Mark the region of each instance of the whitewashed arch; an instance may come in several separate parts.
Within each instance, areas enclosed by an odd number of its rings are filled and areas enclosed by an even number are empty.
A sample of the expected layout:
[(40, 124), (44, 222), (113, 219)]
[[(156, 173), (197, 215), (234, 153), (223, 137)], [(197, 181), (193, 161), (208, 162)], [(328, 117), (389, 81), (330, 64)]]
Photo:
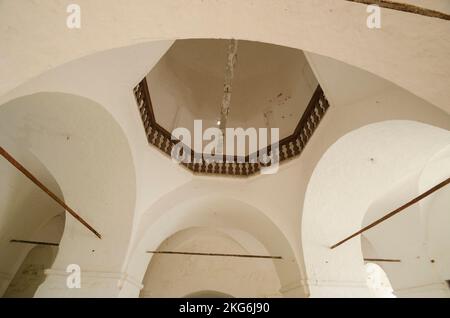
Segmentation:
[[(143, 288), (140, 293), (140, 297), (184, 297), (199, 290), (213, 290), (237, 297), (282, 297), (279, 291), (281, 288), (280, 281), (275, 267), (277, 262), (284, 262), (279, 260), (215, 256), (153, 254), (151, 258), (143, 280)], [(187, 228), (177, 232), (164, 240), (158, 247), (156, 251), (170, 251), (236, 254), (271, 255), (265, 246), (250, 234), (236, 229), (207, 226)]]
[[(371, 241), (378, 252), (363, 256), (379, 258), (398, 259), (402, 262), (385, 262), (380, 264), (389, 276), (396, 295), (400, 297), (450, 297), (446, 282), (450, 276), (448, 269), (450, 262), (446, 251), (450, 248), (448, 244), (448, 234), (450, 230), (449, 215), (445, 210), (449, 202), (449, 188), (444, 188), (405, 210), (399, 215), (365, 234), (366, 238)], [(371, 204), (364, 218), (363, 225), (367, 225), (375, 219), (405, 203), (411, 199), (433, 187), (450, 176), (450, 168), (448, 164), (449, 145), (431, 157), (422, 169), (399, 182)]]
[(97, 271), (120, 272), (131, 232), (136, 196), (136, 184), (134, 167), (127, 140), (119, 125), (103, 107), (89, 99), (71, 94), (42, 92), (15, 99), (1, 106), (0, 111), (1, 129), (4, 134), (10, 136), (12, 143), (25, 147), (42, 162), (54, 177), (60, 188), (66, 203), (79, 213), (82, 217), (102, 234), (101, 241), (72, 217), (66, 217), (66, 224), (58, 255), (44, 285), (52, 278), (51, 288), (47, 288), (44, 295), (38, 292), (38, 296), (58, 295), (67, 294), (75, 290), (66, 290), (64, 273), (67, 265), (72, 263), (79, 264), (85, 272)]
[[(35, 245), (14, 243), (9, 240), (45, 241), (59, 243), (64, 229), (65, 215), (64, 210), (47, 196), (44, 192), (24, 176), (12, 165), (1, 156), (0, 161), (0, 173), (2, 177), (0, 181), (1, 194), (0, 217), (0, 297), (11, 284), (15, 276), (20, 276), (19, 270), (27, 256)], [(21, 163), (59, 197), (64, 199), (60, 188), (55, 179), (42, 162), (27, 149), (20, 145), (14, 144), (8, 134), (2, 133), (0, 137), (0, 144)], [(22, 285), (8, 296), (21, 296), (21, 289), (26, 289), (27, 282), (17, 278), (14, 283)]]
[(305, 196), (302, 223), (302, 241), (307, 274), (312, 296), (369, 296), (364, 281), (360, 238), (357, 237), (331, 251), (330, 246), (356, 231), (366, 222), (386, 213), (385, 209), (376, 209), (377, 213), (373, 213), (365, 220), (366, 213), (375, 201), (393, 189), (404, 189), (400, 186), (405, 183), (411, 186), (417, 196), (417, 183), (406, 182), (417, 178), (420, 172), (434, 155), (450, 144), (450, 133), (445, 130), (417, 122), (397, 120), (376, 123), (368, 125), (346, 134), (330, 147), (322, 157), (313, 172)]
[[(288, 241), (275, 224), (261, 211), (247, 203), (232, 197), (216, 195), (205, 195), (184, 199), (179, 198), (175, 203), (173, 193), (166, 196), (153, 206), (140, 222), (139, 229), (134, 240), (135, 244), (130, 250), (127, 265), (124, 272), (133, 277), (135, 281), (141, 282), (152, 256), (145, 252), (149, 250), (156, 250), (164, 240), (179, 231), (194, 227), (205, 227), (217, 229), (231, 236), (242, 245), (249, 247), (251, 254), (257, 254), (254, 248), (258, 245), (264, 247), (262, 251), (266, 250), (271, 255), (282, 255), (283, 261), (273, 261), (282, 286), (281, 293), (297, 288), (297, 296), (307, 296), (307, 291), (300, 285), (303, 280), (302, 268), (298, 263), (293, 250)], [(123, 289), (122, 296), (138, 296), (131, 290)]]
[[(67, 28), (64, 17), (67, 3), (61, 0), (49, 3), (11, 2), (1, 11), (0, 20), (4, 26), (24, 36), (10, 36), (7, 32), (1, 40), (4, 46), (9, 48), (4, 57), (5, 68), (0, 77), (0, 95), (20, 85), (25, 81), (59, 65), (100, 51), (157, 40), (168, 40), (192, 38), (234, 38), (258, 41), (283, 45), (331, 57), (366, 70), (390, 81), (448, 111), (448, 101), (450, 96), (448, 91), (450, 63), (447, 58), (448, 54), (449, 26), (447, 21), (394, 11), (382, 10), (386, 27), (393, 36), (387, 37), (385, 32), (375, 32), (366, 26), (366, 6), (345, 1), (325, 0), (319, 2), (282, 0), (276, 2), (265, 0), (256, 3), (250, 0), (235, 2), (228, 1), (183, 3), (175, 0), (162, 3), (154, 1), (139, 0), (130, 5), (119, 0), (109, 1), (107, 5), (99, 6), (98, 2), (86, 0), (79, 1), (84, 21), (80, 29), (74, 30)], [(27, 23), (16, 19), (14, 12), (22, 12)]]

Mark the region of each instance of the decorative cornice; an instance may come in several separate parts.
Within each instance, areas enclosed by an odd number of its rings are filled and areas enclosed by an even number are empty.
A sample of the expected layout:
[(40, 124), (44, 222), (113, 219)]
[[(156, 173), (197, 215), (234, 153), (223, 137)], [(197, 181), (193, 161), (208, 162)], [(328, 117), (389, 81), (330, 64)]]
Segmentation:
[[(330, 106), (323, 92), (322, 88), (318, 85), (311, 99), (295, 129), (293, 134), (283, 139), (279, 143), (279, 156), (275, 159), (279, 162), (298, 156), (303, 150)], [(172, 149), (180, 140), (172, 140), (172, 134), (156, 122), (147, 82), (145, 77), (133, 90), (146, 134), (148, 142), (169, 156), (171, 156)], [(218, 175), (247, 176), (253, 175), (261, 171), (261, 168), (266, 167), (261, 163), (250, 158), (259, 158), (260, 150), (256, 154), (248, 155), (244, 158), (226, 156), (222, 162), (207, 163), (203, 158), (203, 154), (196, 154), (191, 149), (191, 163), (180, 163), (195, 173)], [(268, 155), (272, 150), (270, 145), (265, 151)], [(237, 160), (241, 158), (241, 162)]]

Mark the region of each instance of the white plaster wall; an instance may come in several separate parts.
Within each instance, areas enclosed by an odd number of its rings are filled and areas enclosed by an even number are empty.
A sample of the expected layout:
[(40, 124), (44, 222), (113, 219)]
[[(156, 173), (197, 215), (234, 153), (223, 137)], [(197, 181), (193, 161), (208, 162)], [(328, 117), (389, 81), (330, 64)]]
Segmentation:
[[(440, 290), (441, 294), (450, 297), (450, 287), (444, 282), (450, 280), (450, 258), (448, 252), (450, 249), (449, 229), (450, 223), (448, 212), (449, 201), (450, 197), (450, 190), (447, 186), (439, 191), (438, 195), (432, 196), (421, 202), (421, 218), (422, 224), (425, 228), (425, 237), (424, 244), (428, 253), (428, 259), (433, 261), (431, 264), (432, 269), (438, 277), (438, 285), (435, 289)], [(440, 181), (441, 179), (450, 177), (450, 160), (449, 162), (450, 147), (447, 147), (433, 158), (422, 172), (419, 184), (419, 191), (424, 191)]]
[[(133, 159), (134, 168), (139, 172), (136, 176), (136, 186), (137, 190), (136, 199), (137, 211), (143, 211), (152, 201), (153, 196), (158, 196), (174, 187), (189, 178), (189, 174), (182, 169), (172, 169), (174, 165), (156, 150), (149, 146), (142, 126), (140, 117), (132, 89), (148, 72), (171, 45), (173, 41), (158, 41), (131, 47), (118, 49), (86, 57), (55, 69), (30, 81), (0, 98), (0, 103), (4, 103), (18, 97), (44, 91), (52, 91), (73, 94), (88, 98), (100, 104), (117, 122), (125, 133)], [(159, 180), (158, 187), (150, 185), (154, 179)], [(154, 162), (153, 166), (150, 162)]]
[[(54, 91), (86, 97), (101, 104), (93, 105), (89, 102), (80, 108), (74, 103), (71, 116), (62, 107), (58, 115), (47, 114), (54, 121), (49, 123), (45, 118), (38, 129), (44, 133), (47, 130), (63, 131), (61, 138), (78, 134), (77, 129), (83, 130), (88, 124), (89, 131), (95, 132), (82, 138), (82, 143), (76, 142), (78, 149), (69, 154), (64, 147), (64, 152), (74, 164), (58, 161), (59, 168), (78, 166), (83, 172), (86, 168), (90, 173), (73, 171), (63, 172), (61, 178), (69, 178), (68, 182), (74, 185), (75, 201), (86, 199), (76, 194), (80, 191), (89, 192), (78, 179), (72, 179), (71, 172), (79, 178), (89, 176), (101, 184), (96, 187), (95, 182), (90, 185), (103, 195), (97, 197), (92, 190), (88, 197), (101, 205), (110, 204), (108, 195), (112, 195), (114, 200), (122, 200), (116, 193), (123, 190), (138, 191), (131, 195), (136, 206), (130, 210), (121, 209), (120, 204), (114, 208), (122, 211), (116, 219), (110, 215), (111, 224), (128, 226), (128, 222), (137, 222), (138, 218), (133, 218), (133, 214), (146, 208), (157, 197), (192, 176), (182, 168), (174, 168), (171, 162), (155, 148), (148, 146), (141, 122), (132, 90), (170, 45), (172, 41), (166, 41), (111, 51), (87, 57), (53, 70), (30, 81), (0, 98), (2, 104), (20, 97), (44, 91)], [(107, 274), (92, 273), (93, 267), (87, 266), (85, 275), (87, 280), (94, 280), (93, 286), (96, 287), (95, 280), (110, 281), (113, 287), (106, 287), (112, 298), (118, 290), (116, 285), (123, 277), (121, 269), (103, 268)], [(98, 251), (97, 247), (85, 245), (85, 256), (67, 255), (62, 258), (64, 264), (52, 273), (56, 282), (52, 288), (56, 289), (65, 284), (65, 266), (77, 260), (81, 263), (91, 259), (92, 250)], [(138, 171), (132, 185), (119, 179), (113, 182), (108, 176), (103, 182), (109, 182), (113, 194), (105, 194), (100, 178), (95, 170), (100, 166), (102, 171), (113, 171), (114, 176), (121, 172)], [(123, 143), (122, 137), (114, 137), (109, 130), (110, 125), (119, 125), (118, 131), (126, 133), (126, 139)], [(132, 161), (126, 163), (116, 155), (122, 151), (127, 152), (131, 151)], [(53, 146), (46, 148), (48, 158), (61, 161), (61, 155), (55, 156), (55, 150)], [(13, 140), (14, 143), (23, 144), (28, 148), (32, 145), (27, 137), (20, 140)], [(115, 258), (121, 263), (120, 253), (110, 251), (107, 257)], [(2, 119), (12, 125), (12, 117), (5, 114)], [(58, 124), (55, 120), (60, 117), (65, 117), (56, 128), (52, 128), (52, 124)], [(4, 131), (12, 136), (17, 135), (16, 130)], [(91, 161), (85, 159), (86, 151), (92, 155)], [(91, 291), (95, 295), (102, 296), (102, 291)], [(44, 110), (36, 106), (36, 111), (45, 114)], [(115, 138), (120, 142), (113, 145), (104, 142), (114, 143)], [(68, 120), (71, 124), (69, 129), (65, 127)], [(158, 180), (158, 187), (153, 185), (154, 180)], [(99, 110), (94, 116), (90, 110)], [(86, 210), (97, 211), (97, 207)], [(127, 244), (127, 238), (121, 242)], [(96, 226), (102, 234), (101, 227)], [(127, 236), (126, 229), (122, 235)], [(73, 239), (72, 244), (79, 243)]]

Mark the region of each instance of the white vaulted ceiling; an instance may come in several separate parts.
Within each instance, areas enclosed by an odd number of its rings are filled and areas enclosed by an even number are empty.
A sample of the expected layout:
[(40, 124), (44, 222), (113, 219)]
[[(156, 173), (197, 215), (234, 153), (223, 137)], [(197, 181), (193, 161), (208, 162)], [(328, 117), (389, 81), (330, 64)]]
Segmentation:
[[(80, 30), (71, 30), (66, 27), (64, 16), (67, 4), (65, 0), (49, 3), (42, 1), (31, 2), (5, 1), (0, 3), (0, 28), (12, 32), (1, 32), (0, 39), (3, 47), (1, 59), (0, 93), (3, 94), (45, 71), (73, 60), (99, 51), (162, 39), (211, 38), (231, 38), (246, 39), (279, 44), (331, 57), (346, 63), (351, 64), (389, 80), (448, 112), (449, 86), (449, 44), (450, 25), (448, 21), (386, 9), (382, 10), (382, 30), (367, 29), (366, 23), (366, 5), (341, 0), (305, 1), (262, 1), (257, 5), (252, 1), (231, 2), (226, 1), (202, 2), (198, 1), (191, 4), (180, 4), (176, 1), (169, 1), (162, 5), (158, 2), (137, 0), (132, 7), (120, 1), (109, 1), (107, 8), (99, 1), (79, 0), (78, 4), (82, 7), (85, 19)], [(430, 8), (430, 1), (419, 1)], [(10, 12), (21, 12), (21, 19)], [(444, 6), (444, 1), (438, 1)]]
[[(280, 128), (280, 139), (292, 134), (316, 88), (318, 83), (302, 51), (295, 49), (253, 41), (238, 41), (237, 59), (232, 84), (231, 104), (227, 127), (234, 128), (241, 127), (245, 129), (250, 127), (261, 128)], [(222, 101), (228, 40), (197, 39), (195, 40), (177, 40), (147, 76), (148, 85), (156, 121), (169, 132), (178, 127), (186, 127), (193, 131), (193, 119), (203, 119), (204, 126), (217, 126)]]

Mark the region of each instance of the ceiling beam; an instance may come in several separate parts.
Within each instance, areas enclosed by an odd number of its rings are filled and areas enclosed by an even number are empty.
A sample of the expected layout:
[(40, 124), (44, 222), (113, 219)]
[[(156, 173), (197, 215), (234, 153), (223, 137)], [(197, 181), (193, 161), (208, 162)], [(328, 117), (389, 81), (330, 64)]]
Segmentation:
[(401, 260), (399, 259), (388, 259), (372, 258), (364, 258), (364, 261), (369, 262), (401, 262)]
[(450, 178), (448, 178), (441, 182), (408, 202), (379, 219), (358, 231), (354, 233), (346, 238), (331, 246), (331, 250), (335, 248), (346, 242), (352, 238), (364, 232), (385, 221), (390, 218), (406, 209), (412, 205), (418, 202), (427, 197), (438, 190), (442, 188), (450, 183)]
[(59, 246), (59, 243), (47, 242), (39, 241), (21, 240), (13, 239), (9, 241), (12, 243), (16, 243), (31, 244), (40, 245), (55, 246)]
[(271, 259), (282, 259), (282, 257), (280, 256), (272, 256), (260, 255), (238, 254), (233, 254), (215, 253), (211, 253), (189, 252), (167, 251), (147, 251), (147, 253), (158, 254), (162, 254), (183, 255), (204, 256), (212, 256), (231, 257), (250, 258)]
[(7, 160), (30, 180), (35, 184), (62, 207), (73, 216), (76, 220), (82, 224), (87, 228), (99, 238), (101, 239), (101, 235), (88, 223), (72, 209), (60, 199), (50, 190), (43, 184), (30, 172), (23, 166), (19, 162), (14, 159), (12, 155), (7, 152), (3, 147), (0, 147), (0, 155), (4, 157)]
[(392, 1), (384, 0), (345, 0), (345, 1), (364, 4), (369, 5), (377, 5), (380, 7), (393, 10), (410, 13), (424, 16), (428, 17), (437, 18), (445, 20), (450, 20), (450, 15), (442, 12), (413, 5), (412, 4), (402, 3)]

